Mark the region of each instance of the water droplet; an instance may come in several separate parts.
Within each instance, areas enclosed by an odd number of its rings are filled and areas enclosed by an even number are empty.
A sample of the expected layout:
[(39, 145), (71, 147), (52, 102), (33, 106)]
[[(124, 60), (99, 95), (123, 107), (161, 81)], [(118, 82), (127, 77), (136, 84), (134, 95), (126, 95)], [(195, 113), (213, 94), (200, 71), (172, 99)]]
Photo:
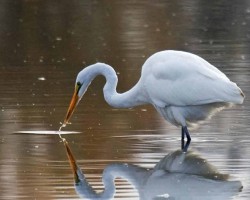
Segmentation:
[(62, 39), (62, 38), (58, 36), (57, 38), (56, 36), (56, 41), (61, 41)]
[(160, 28), (156, 28), (156, 32), (160, 32), (161, 31)]
[(44, 77), (38, 77), (38, 80), (43, 81), (47, 79)]
[(215, 42), (213, 40), (209, 40), (209, 44), (211, 45)]
[(241, 59), (244, 60), (245, 60), (245, 55), (241, 55)]

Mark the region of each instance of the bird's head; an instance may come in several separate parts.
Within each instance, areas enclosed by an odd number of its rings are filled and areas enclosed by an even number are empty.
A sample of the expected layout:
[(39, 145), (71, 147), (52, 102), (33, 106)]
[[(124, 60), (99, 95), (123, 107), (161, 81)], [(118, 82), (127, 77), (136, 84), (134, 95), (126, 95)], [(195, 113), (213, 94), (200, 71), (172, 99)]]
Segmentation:
[(65, 125), (68, 124), (69, 120), (73, 113), (77, 105), (85, 93), (88, 87), (91, 82), (91, 79), (88, 72), (87, 68), (86, 68), (79, 72), (79, 73), (76, 79), (75, 87), (73, 95), (69, 105), (68, 110), (63, 123), (63, 126), (67, 126)]

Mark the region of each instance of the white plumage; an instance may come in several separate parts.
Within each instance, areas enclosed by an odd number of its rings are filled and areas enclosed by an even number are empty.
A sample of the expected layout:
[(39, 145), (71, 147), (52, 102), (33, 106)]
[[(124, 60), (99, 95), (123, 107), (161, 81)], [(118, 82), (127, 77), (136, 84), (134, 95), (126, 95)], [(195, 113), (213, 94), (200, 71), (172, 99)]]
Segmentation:
[(173, 105), (177, 106), (200, 105), (217, 102), (221, 102), (242, 103), (243, 99), (241, 95), (241, 91), (236, 84), (230, 81), (223, 73), (203, 59), (193, 54), (179, 51), (164, 51), (155, 54), (148, 59), (143, 66), (141, 80), (142, 80), (151, 99), (156, 105), (163, 106)]
[(182, 126), (182, 142), (186, 134), (187, 140), (187, 144), (182, 146), (183, 150), (187, 150), (191, 138), (187, 130), (187, 126), (198, 123), (198, 122), (207, 118), (217, 111), (231, 104), (239, 104), (243, 103), (244, 95), (240, 88), (233, 82), (230, 81), (227, 76), (215, 67), (197, 55), (181, 51), (166, 50), (154, 54), (147, 59), (142, 68), (141, 76), (137, 84), (127, 92), (120, 94), (116, 93), (116, 88), (118, 80), (114, 69), (109, 65), (102, 63), (96, 63), (85, 68), (77, 75), (75, 91), (64, 122), (65, 126), (73, 112), (76, 105), (84, 94), (92, 80), (98, 75), (103, 75), (106, 79), (106, 83), (103, 90), (105, 99), (111, 106), (122, 108), (131, 107), (148, 103), (152, 104), (161, 115), (169, 122), (177, 126)]
[(224, 74), (215, 67), (200, 57), (190, 53), (178, 51), (163, 51), (153, 55), (147, 60), (143, 66), (141, 79), (145, 87), (151, 102), (166, 120), (176, 125), (187, 126), (187, 124), (195, 123), (206, 118), (219, 108), (222, 108), (232, 103), (240, 104), (243, 102), (244, 96), (239, 87), (228, 79), (225, 74)]

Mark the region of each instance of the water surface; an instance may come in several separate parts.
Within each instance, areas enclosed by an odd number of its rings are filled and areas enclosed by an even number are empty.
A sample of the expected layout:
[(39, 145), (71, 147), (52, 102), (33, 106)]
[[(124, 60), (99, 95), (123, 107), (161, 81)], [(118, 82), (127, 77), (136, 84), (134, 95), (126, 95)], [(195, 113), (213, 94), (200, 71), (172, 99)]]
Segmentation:
[[(166, 1), (151, 1), (139, 2), (107, 1), (103, 2), (95, 1), (6, 1), (0, 2), (0, 108), (0, 182), (0, 199), (78, 199), (74, 189), (73, 178), (64, 147), (58, 135), (12, 134), (18, 131), (35, 130), (57, 131), (65, 115), (73, 91), (76, 73), (84, 67), (98, 61), (109, 63), (118, 72), (118, 92), (126, 91), (136, 83), (140, 76), (141, 65), (149, 55), (164, 49), (175, 49), (188, 51), (200, 55), (224, 72), (230, 79), (238, 84), (246, 95), (245, 104), (223, 111), (192, 132), (191, 148), (214, 165), (223, 173), (231, 174), (233, 179), (241, 181), (244, 188), (235, 199), (240, 200), (248, 200), (250, 196), (250, 126), (249, 122), (250, 106), (249, 98), (250, 94), (250, 2), (245, 0), (239, 4), (228, 1)], [(109, 164), (116, 162), (136, 164), (142, 167), (151, 168), (165, 155), (180, 148), (180, 130), (164, 121), (151, 106), (142, 106), (130, 109), (115, 109), (108, 106), (103, 99), (102, 89), (105, 79), (99, 76), (93, 83), (79, 105), (71, 120), (72, 124), (63, 130), (68, 131), (77, 131), (81, 134), (65, 135), (79, 164), (94, 188), (100, 191), (103, 187), (101, 181), (101, 175), (104, 168)], [(127, 182), (118, 179), (116, 199), (135, 199), (138, 195)]]

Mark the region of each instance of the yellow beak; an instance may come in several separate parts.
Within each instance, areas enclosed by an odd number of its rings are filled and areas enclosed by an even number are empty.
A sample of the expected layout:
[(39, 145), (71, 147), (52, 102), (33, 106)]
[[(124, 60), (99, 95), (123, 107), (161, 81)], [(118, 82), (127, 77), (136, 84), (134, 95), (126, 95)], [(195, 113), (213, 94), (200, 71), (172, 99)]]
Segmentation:
[(78, 96), (78, 92), (76, 89), (71, 100), (66, 116), (64, 120), (63, 125), (67, 126), (65, 125), (68, 124), (69, 120), (73, 113), (75, 109), (78, 102), (79, 97)]

